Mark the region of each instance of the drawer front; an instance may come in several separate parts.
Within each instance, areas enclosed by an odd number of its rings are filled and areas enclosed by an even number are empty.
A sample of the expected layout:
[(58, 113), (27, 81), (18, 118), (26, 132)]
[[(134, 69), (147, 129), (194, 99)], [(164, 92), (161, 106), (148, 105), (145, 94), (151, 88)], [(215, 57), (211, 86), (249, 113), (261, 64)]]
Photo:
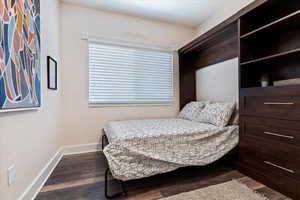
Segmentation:
[(269, 118), (253, 117), (241, 117), (240, 122), (240, 130), (242, 137), (257, 137), (257, 139), (263, 139), (278, 142), (280, 142), (284, 144), (288, 144), (295, 145), (300, 147), (300, 122), (295, 121), (279, 120)]
[(238, 165), (238, 169), (244, 174), (249, 176), (254, 179), (269, 187), (282, 193), (283, 194), (296, 200), (300, 199), (300, 191), (299, 189), (300, 181), (284, 175), (281, 173), (275, 173), (267, 168), (263, 168), (262, 166), (247, 162), (240, 162)]
[(300, 96), (241, 96), (240, 101), (240, 110), (241, 114), (248, 115), (276, 118), (278, 119), (299, 120), (300, 120)]
[(243, 138), (240, 143), (240, 161), (245, 162), (252, 163), (256, 165), (267, 169), (275, 173), (281, 174), (293, 178), (300, 180), (300, 148), (290, 145), (286, 145), (266, 140), (255, 140), (251, 138)]

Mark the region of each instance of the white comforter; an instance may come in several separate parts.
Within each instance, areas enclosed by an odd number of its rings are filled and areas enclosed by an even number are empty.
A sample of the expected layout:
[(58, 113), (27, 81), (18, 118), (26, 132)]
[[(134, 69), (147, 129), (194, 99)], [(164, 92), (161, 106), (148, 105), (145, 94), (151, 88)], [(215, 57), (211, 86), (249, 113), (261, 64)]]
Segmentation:
[(112, 173), (115, 178), (126, 181), (127, 180), (137, 179), (171, 171), (184, 166), (203, 166), (211, 163), (221, 158), (238, 144), (239, 137), (238, 132), (238, 126), (228, 126), (224, 128), (220, 128), (210, 124), (200, 123), (182, 119), (155, 119), (151, 120), (141, 120), (119, 121), (109, 123), (104, 129), (110, 143), (105, 147), (104, 152), (109, 164)]

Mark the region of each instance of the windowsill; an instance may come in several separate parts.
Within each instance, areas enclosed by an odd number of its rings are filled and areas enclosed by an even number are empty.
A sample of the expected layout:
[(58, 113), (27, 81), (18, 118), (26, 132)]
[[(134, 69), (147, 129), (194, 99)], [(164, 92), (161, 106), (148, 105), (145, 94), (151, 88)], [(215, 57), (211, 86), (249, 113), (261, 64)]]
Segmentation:
[(169, 106), (167, 107), (174, 106), (175, 104), (175, 102), (171, 102), (169, 103), (150, 103), (146, 104), (148, 103), (139, 104), (135, 103), (131, 104), (116, 104), (118, 103), (114, 104), (94, 103), (90, 103), (87, 105), (91, 108), (112, 107), (152, 107)]

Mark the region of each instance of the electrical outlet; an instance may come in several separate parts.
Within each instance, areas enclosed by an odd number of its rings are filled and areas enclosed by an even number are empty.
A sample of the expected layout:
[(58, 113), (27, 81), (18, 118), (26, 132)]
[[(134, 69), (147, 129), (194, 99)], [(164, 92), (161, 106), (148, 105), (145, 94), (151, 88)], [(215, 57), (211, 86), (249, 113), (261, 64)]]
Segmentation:
[(14, 184), (16, 178), (16, 174), (15, 165), (12, 165), (8, 168), (7, 173), (8, 180), (8, 184), (10, 187), (13, 183)]

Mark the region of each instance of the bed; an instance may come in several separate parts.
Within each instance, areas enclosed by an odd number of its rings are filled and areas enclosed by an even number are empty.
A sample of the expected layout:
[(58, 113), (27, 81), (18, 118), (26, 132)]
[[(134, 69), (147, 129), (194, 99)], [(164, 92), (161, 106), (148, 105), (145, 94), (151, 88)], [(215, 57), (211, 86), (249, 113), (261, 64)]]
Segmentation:
[(105, 126), (104, 130), (109, 142), (104, 151), (106, 157), (111, 171), (114, 177), (124, 181), (152, 176), (156, 174), (168, 172), (176, 169), (180, 167), (190, 166), (194, 165), (201, 166), (209, 164), (217, 160), (222, 157), (231, 150), (238, 144), (239, 137), (238, 132), (238, 126), (228, 126), (221, 128), (208, 124), (190, 121), (183, 119), (155, 119), (151, 120), (136, 120), (112, 122)]
[[(169, 118), (167, 119), (131, 120), (125, 121), (116, 121), (108, 123), (104, 128), (105, 137), (107, 138), (108, 144), (103, 150), (109, 166), (109, 170), (115, 179), (125, 181), (149, 177), (158, 174), (169, 172), (182, 167), (191, 166), (205, 166), (221, 158), (237, 146), (239, 140), (238, 125), (229, 125), (222, 127), (207, 123), (203, 123), (192, 120), (180, 118)], [(193, 115), (190, 110), (187, 115)], [(212, 113), (211, 109), (209, 112)]]

